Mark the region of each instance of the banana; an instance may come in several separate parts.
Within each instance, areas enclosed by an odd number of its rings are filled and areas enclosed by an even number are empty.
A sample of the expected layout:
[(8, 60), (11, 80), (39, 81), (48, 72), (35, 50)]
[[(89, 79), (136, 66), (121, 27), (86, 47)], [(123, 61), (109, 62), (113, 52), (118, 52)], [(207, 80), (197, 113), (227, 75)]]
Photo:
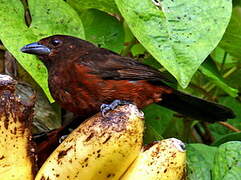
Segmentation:
[(160, 141), (154, 142), (154, 143), (143, 148), (137, 158), (133, 163), (128, 169), (121, 179), (122, 180), (180, 180), (185, 178), (185, 166), (186, 161), (185, 146), (180, 140), (173, 138), (169, 138), (171, 139), (167, 139)]
[(16, 82), (10, 76), (4, 75), (0, 75), (0, 148), (0, 180), (21, 180), (19, 179), (27, 180), (32, 180), (34, 177), (34, 162), (33, 145), (31, 141), (31, 118), (33, 113), (32, 109), (33, 103), (27, 105), (22, 102), (15, 94), (15, 88)]
[(35, 179), (36, 180), (41, 180), (45, 179), (54, 180), (65, 180), (69, 179), (73, 180), (77, 179), (80, 180), (96, 180), (119, 179), (120, 177), (135, 159), (141, 150), (144, 127), (143, 113), (138, 110), (136, 106), (130, 104), (130, 105), (121, 106), (110, 112), (104, 117), (100, 114), (98, 114), (89, 119), (84, 122), (67, 137), (48, 158), (40, 169)]

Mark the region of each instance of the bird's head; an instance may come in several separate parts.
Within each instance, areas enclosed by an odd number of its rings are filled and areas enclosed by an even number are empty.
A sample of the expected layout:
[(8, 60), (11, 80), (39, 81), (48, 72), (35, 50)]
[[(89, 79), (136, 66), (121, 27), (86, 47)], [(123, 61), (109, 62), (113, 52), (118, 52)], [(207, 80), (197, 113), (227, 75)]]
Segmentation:
[(73, 56), (85, 54), (88, 50), (88, 49), (95, 48), (96, 46), (88, 42), (75, 37), (64, 35), (53, 35), (42, 39), (37, 42), (32, 43), (28, 44), (21, 48), (21, 52), (31, 54), (37, 55), (42, 62), (48, 67), (54, 64), (58, 61), (66, 61), (72, 57)]

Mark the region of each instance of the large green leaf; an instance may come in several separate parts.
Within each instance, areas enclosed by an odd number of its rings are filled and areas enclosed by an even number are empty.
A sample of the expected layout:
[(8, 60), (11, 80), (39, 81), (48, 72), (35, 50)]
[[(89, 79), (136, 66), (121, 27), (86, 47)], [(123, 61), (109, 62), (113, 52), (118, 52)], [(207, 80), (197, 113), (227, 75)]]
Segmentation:
[(233, 9), (231, 19), (226, 31), (221, 42), (220, 41), (220, 46), (229, 53), (233, 56), (236, 57), (241, 58), (241, 4), (240, 2), (239, 6), (235, 6)]
[(232, 141), (221, 145), (218, 149), (218, 150), (215, 156), (213, 169), (212, 170), (213, 180), (239, 180), (241, 176), (241, 141)]
[(28, 55), (20, 52), (20, 48), (29, 43), (34, 42), (46, 36), (57, 34), (64, 34), (73, 35), (79, 37), (84, 38), (84, 34), (82, 24), (79, 18), (77, 13), (66, 3), (64, 1), (52, 0), (47, 1), (43, 0), (33, 1), (35, 0), (30, 0), (28, 1), (32, 17), (32, 23), (29, 29), (26, 25), (24, 18), (24, 9), (20, 1), (12, 0), (0, 0), (0, 38), (4, 45), (14, 56), (18, 61), (28, 72), (41, 87), (52, 102), (52, 99), (48, 89), (47, 80), (47, 73), (46, 69), (40, 61), (36, 57), (32, 55)]
[(96, 1), (90, 0), (67, 0), (68, 3), (74, 8), (79, 11), (83, 11), (84, 10), (93, 8), (94, 9), (98, 9), (106, 12), (113, 13), (117, 13), (119, 12), (114, 0), (94, 0)]
[(213, 163), (215, 152), (218, 150), (216, 149), (218, 148), (209, 146), (202, 144), (189, 144), (185, 147), (187, 147), (187, 154), (188, 174), (188, 179), (191, 180), (211, 180), (211, 170)]
[(131, 0), (115, 0), (118, 7), (133, 33), (136, 37), (151, 54), (172, 74), (176, 77), (182, 87), (186, 87), (199, 66), (216, 46), (220, 40), (228, 24), (231, 14), (232, 4), (232, 0), (205, 0), (201, 1), (197, 0), (181, 0), (177, 1), (171, 0)]
[(101, 47), (109, 49), (118, 53), (120, 53), (124, 46), (124, 32), (123, 27), (121, 22), (119, 21), (114, 17), (104, 12), (94, 9), (84, 11), (81, 15), (81, 18), (84, 26), (86, 39), (87, 40)]

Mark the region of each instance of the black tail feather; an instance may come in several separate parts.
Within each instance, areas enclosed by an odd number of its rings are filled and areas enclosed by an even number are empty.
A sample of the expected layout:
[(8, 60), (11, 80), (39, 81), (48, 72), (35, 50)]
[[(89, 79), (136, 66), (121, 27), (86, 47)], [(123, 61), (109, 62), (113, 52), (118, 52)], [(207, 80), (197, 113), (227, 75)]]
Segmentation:
[(217, 121), (226, 121), (227, 119), (231, 119), (235, 117), (235, 116), (232, 110), (222, 105), (212, 102), (208, 101), (180, 92), (176, 90), (171, 94), (164, 94), (162, 97), (163, 100), (160, 102), (158, 104), (173, 110), (187, 116), (194, 118), (194, 119), (208, 122), (213, 123)]

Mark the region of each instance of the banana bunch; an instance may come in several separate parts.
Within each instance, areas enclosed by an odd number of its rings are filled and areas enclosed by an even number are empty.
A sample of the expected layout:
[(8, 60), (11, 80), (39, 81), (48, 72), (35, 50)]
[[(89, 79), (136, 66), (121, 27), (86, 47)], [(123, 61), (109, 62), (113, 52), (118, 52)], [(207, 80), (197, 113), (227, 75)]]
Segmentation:
[(73, 180), (77, 179), (90, 180), (122, 179), (120, 180), (179, 180), (184, 179), (185, 173), (185, 145), (179, 140), (172, 138), (156, 142), (141, 149), (142, 143), (142, 137), (144, 129), (143, 120), (143, 116), (133, 104), (119, 107), (115, 110), (109, 113), (107, 117), (103, 117), (99, 114), (87, 120), (83, 123), (67, 137), (64, 141), (51, 155), (43, 165), (39, 171), (35, 180), (41, 180), (45, 179), (56, 180), (65, 180), (69, 179)]
[(0, 148), (0, 180), (19, 180), (21, 179), (26, 180), (30, 180), (34, 179), (34, 172), (33, 174), (35, 168), (34, 163), (35, 158), (32, 150), (34, 149), (31, 139), (31, 118), (33, 113), (32, 109), (33, 103), (26, 105), (20, 98), (15, 95), (15, 88), (16, 82), (9, 76), (4, 75), (0, 75)]
[(67, 137), (54, 151), (48, 158), (39, 170), (36, 176), (34, 172), (36, 164), (35, 160), (33, 143), (31, 140), (31, 118), (33, 113), (32, 108), (33, 104), (28, 102), (22, 103), (18, 96), (15, 95), (15, 80), (0, 76), (0, 143), (1, 147), (0, 152), (0, 180), (64, 180), (105, 180), (109, 179), (116, 180), (179, 180), (184, 179), (185, 173), (185, 147), (183, 143), (175, 138), (172, 138), (156, 142), (142, 148), (143, 141), (144, 123), (143, 113), (138, 110), (136, 106), (131, 104), (117, 107), (115, 110), (109, 112), (103, 117), (100, 113), (86, 120)]
[(69, 179), (74, 180), (92, 180), (119, 179), (121, 175), (125, 172), (129, 165), (135, 160), (141, 149), (143, 136), (144, 127), (143, 114), (133, 105), (125, 105), (127, 106), (122, 106), (110, 112), (104, 117), (100, 114), (98, 114), (84, 122), (67, 137), (50, 156), (42, 166), (39, 171), (35, 179), (36, 180), (41, 180), (45, 179), (54, 180), (65, 180)]

